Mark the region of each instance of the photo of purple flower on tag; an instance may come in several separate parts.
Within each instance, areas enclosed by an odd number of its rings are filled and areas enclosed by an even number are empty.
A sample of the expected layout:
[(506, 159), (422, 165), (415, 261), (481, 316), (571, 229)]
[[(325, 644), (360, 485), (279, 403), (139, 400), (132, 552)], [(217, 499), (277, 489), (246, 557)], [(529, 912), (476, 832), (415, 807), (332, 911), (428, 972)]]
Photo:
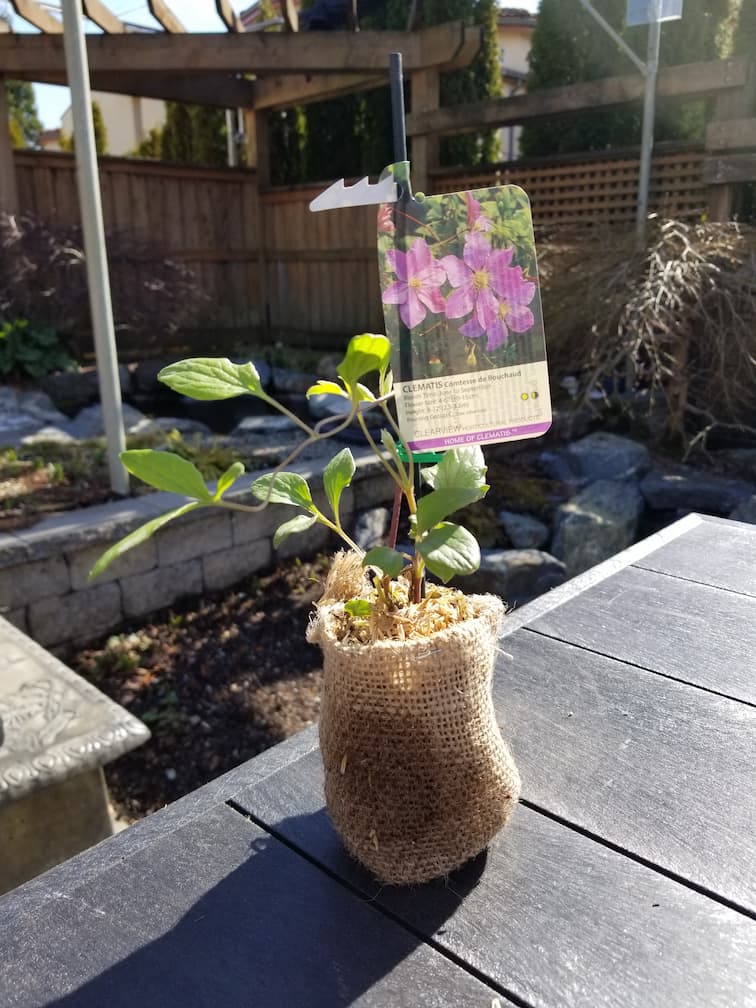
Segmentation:
[(381, 292), (387, 335), (392, 345), (392, 368), (397, 390), (397, 407), (401, 432), (412, 450), (443, 448), (462, 443), (483, 443), (537, 436), (549, 428), (551, 416), (546, 355), (531, 212), (527, 196), (522, 189), (512, 185), (436, 196), (402, 197), (395, 203), (381, 205), (378, 215), (378, 246)]
[(526, 193), (514, 185), (424, 198), (407, 203), (383, 204), (379, 212), (378, 245), (383, 307), (389, 336), (394, 341), (412, 339), (412, 379), (508, 366), (527, 360), (545, 359), (545, 355), (531, 215)]

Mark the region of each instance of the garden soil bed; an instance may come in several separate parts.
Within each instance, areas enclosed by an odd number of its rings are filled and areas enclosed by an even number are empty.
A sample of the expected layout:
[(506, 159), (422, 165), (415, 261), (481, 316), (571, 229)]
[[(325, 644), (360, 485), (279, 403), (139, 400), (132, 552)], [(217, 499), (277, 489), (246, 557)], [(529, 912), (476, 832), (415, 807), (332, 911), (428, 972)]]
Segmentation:
[(152, 740), (106, 767), (106, 776), (114, 810), (120, 820), (132, 822), (166, 805), (318, 720), (322, 663), (319, 649), (306, 643), (304, 635), (313, 601), (320, 596), (328, 560), (321, 556), (310, 562), (289, 561), (263, 577), (252, 577), (229, 592), (193, 598), (155, 615), (150, 623), (132, 627), (85, 650), (63, 655), (68, 665), (149, 726)]

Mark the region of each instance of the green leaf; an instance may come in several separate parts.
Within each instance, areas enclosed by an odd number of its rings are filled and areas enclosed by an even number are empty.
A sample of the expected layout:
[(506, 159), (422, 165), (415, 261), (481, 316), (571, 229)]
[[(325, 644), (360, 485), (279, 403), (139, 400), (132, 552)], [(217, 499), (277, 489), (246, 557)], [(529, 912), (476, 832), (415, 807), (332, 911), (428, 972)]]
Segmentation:
[(133, 475), (157, 489), (197, 498), (202, 501), (212, 501), (212, 496), (207, 488), (200, 472), (194, 464), (173, 453), (148, 449), (135, 449), (122, 452), (120, 458), (127, 470)]
[(116, 543), (100, 556), (88, 574), (88, 580), (94, 579), (106, 569), (111, 563), (125, 552), (149, 539), (152, 535), (171, 520), (202, 506), (199, 502), (191, 502), (149, 521)]
[(252, 363), (240, 365), (232, 363), (228, 358), (190, 358), (167, 366), (159, 372), (158, 379), (178, 393), (203, 401), (222, 400), (246, 394), (264, 397), (264, 391), (257, 371)]
[(429, 570), (446, 583), (454, 576), (470, 574), (477, 570), (480, 564), (480, 549), (474, 536), (464, 527), (450, 523), (443, 523), (416, 544), (416, 548), (423, 558)]
[(344, 489), (350, 485), (356, 468), (353, 456), (349, 448), (344, 448), (328, 463), (323, 472), (323, 483), (325, 491), (332, 508), (334, 515), (338, 517), (340, 499)]
[(338, 367), (338, 373), (349, 389), (353, 388), (361, 378), (373, 371), (378, 371), (383, 381), (390, 359), (390, 344), (388, 339), (382, 335), (365, 333), (354, 337), (349, 342), (345, 356)]
[(361, 599), (354, 599), (345, 603), (344, 610), (350, 615), (354, 617), (369, 617), (373, 608), (372, 603), (367, 600)]
[(242, 462), (234, 462), (228, 468), (218, 479), (214, 499), (219, 500), (223, 495), (236, 481), (245, 471), (244, 466)]
[(303, 515), (296, 515), (296, 516), (280, 525), (273, 536), (273, 545), (276, 549), (286, 538), (292, 534), (305, 531), (311, 527), (317, 520), (317, 516)]
[(430, 486), (436, 489), (442, 489), (450, 487), (464, 487), (468, 488), (479, 487), (482, 491), (482, 497), (488, 488), (484, 483), (487, 470), (482, 450), (479, 445), (473, 445), (456, 448), (446, 451), (438, 465), (423, 471), (423, 477)]
[(301, 507), (311, 512), (315, 509), (310, 489), (305, 479), (299, 474), (288, 472), (282, 472), (275, 474), (267, 474), (258, 478), (252, 483), (251, 490), (254, 496), (259, 500), (274, 503), (279, 503)]
[(306, 393), (308, 398), (314, 395), (325, 394), (337, 395), (348, 399), (349, 397), (347, 393), (343, 387), (335, 382), (321, 379), (317, 381), (315, 385), (309, 387)]
[(438, 489), (420, 498), (417, 504), (417, 532), (421, 534), (428, 531), (459, 509), (475, 502), (480, 499), (488, 488), (484, 486), (482, 493), (480, 488), (449, 487), (444, 489)]
[(368, 551), (369, 552), (363, 557), (362, 564), (364, 567), (371, 566), (378, 568), (382, 573), (392, 578), (398, 577), (405, 565), (405, 558), (401, 553), (388, 547), (376, 547)]

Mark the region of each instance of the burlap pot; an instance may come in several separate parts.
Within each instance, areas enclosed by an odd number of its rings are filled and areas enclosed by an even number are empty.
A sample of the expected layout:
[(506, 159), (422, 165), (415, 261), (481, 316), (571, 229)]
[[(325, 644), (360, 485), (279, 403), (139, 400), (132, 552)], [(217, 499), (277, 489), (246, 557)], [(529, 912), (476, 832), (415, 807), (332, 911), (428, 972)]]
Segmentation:
[(498, 629), (503, 612), (502, 602), (494, 596), (472, 596), (476, 617), (422, 640), (403, 642), (382, 641), (371, 645), (345, 645), (336, 640), (331, 628), (334, 606), (322, 606), (307, 636), (323, 648), (324, 681), (319, 738), (325, 771), (325, 794), (330, 815), (348, 850), (382, 882), (396, 884), (420, 883), (447, 874), (483, 850), (505, 823), (519, 797), (519, 773), (497, 727), (491, 696), (491, 681)]

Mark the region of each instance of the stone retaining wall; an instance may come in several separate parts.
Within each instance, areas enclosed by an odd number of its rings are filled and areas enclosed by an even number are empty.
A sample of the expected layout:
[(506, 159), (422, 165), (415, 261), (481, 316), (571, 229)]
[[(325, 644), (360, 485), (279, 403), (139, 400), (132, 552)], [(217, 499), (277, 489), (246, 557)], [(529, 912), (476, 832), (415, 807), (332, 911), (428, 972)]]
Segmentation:
[[(150, 519), (180, 505), (185, 499), (158, 491), (147, 496), (109, 503), (45, 519), (26, 530), (0, 536), (0, 614), (48, 649), (87, 642), (128, 620), (144, 617), (184, 596), (226, 588), (243, 578), (272, 565), (277, 557), (311, 556), (328, 543), (329, 532), (319, 524), (303, 534), (290, 537), (274, 552), (271, 537), (280, 523), (293, 515), (293, 509), (277, 504), (253, 514), (210, 508), (189, 513), (119, 559), (92, 584), (86, 576), (99, 555), (110, 545)], [(342, 520), (346, 528), (357, 511), (392, 501), (393, 484), (370, 452), (354, 451), (357, 468), (352, 487), (343, 493), (341, 508)], [(303, 463), (289, 467), (309, 479), (316, 500), (322, 497), (322, 480), (317, 463)], [(227, 499), (249, 504), (257, 503), (246, 490), (226, 494)]]

